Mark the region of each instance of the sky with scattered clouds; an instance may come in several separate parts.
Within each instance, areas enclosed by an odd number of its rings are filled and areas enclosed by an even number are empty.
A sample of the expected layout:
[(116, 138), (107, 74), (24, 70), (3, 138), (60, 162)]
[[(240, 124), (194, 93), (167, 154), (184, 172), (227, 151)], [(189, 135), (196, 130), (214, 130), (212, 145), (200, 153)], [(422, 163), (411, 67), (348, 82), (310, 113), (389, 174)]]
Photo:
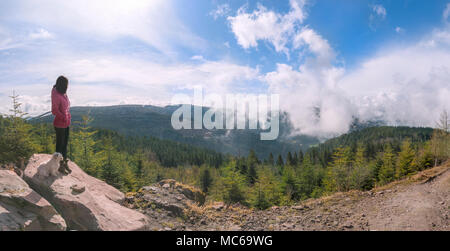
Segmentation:
[(450, 110), (450, 5), (449, 1), (395, 0), (377, 1), (285, 0), (269, 1), (223, 0), (199, 1), (177, 0), (87, 0), (69, 1), (47, 0), (1, 0), (0, 5), (0, 113), (7, 113), (10, 106), (9, 96), (14, 90), (20, 95), (26, 111), (33, 116), (50, 110), (50, 89), (59, 75), (66, 75), (70, 79), (69, 95), (73, 105), (100, 105), (133, 104), (167, 105), (175, 93), (191, 93), (195, 86), (203, 86), (205, 93), (280, 94), (281, 108), (289, 113), (299, 133), (329, 137), (346, 132), (355, 117), (365, 120), (383, 120), (393, 125), (433, 126), (442, 109)]

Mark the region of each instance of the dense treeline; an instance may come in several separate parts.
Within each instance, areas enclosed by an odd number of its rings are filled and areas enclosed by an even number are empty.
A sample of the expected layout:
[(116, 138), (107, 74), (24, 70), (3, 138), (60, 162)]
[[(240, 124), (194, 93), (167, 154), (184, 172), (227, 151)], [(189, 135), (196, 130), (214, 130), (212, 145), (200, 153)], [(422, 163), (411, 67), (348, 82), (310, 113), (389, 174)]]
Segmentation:
[(404, 140), (409, 139), (416, 149), (431, 139), (433, 132), (433, 128), (392, 127), (381, 126), (379, 127), (374, 127), (366, 128), (331, 139), (320, 145), (309, 149), (309, 153), (314, 162), (315, 163), (319, 163), (322, 167), (326, 167), (332, 160), (333, 154), (336, 149), (343, 146), (349, 147), (352, 152), (356, 152), (358, 147), (364, 147), (364, 154), (367, 159), (373, 159), (377, 158), (378, 153), (383, 152), (386, 146), (390, 145), (394, 151), (399, 152)]
[[(365, 190), (388, 183), (425, 169), (438, 165), (450, 157), (450, 138), (447, 112), (443, 112), (436, 129), (399, 127), (377, 127), (365, 129), (338, 137), (303, 152), (290, 152), (285, 156), (271, 154), (264, 160), (259, 159), (253, 150), (245, 157), (224, 156), (215, 152), (169, 141), (146, 137), (126, 137), (112, 131), (95, 129), (90, 127), (91, 118), (84, 116), (82, 122), (72, 126), (69, 147), (69, 157), (88, 173), (105, 181), (123, 191), (132, 191), (166, 178), (172, 178), (184, 183), (200, 187), (212, 200), (222, 200), (228, 203), (239, 203), (262, 209), (275, 205), (285, 205), (301, 200), (352, 189)], [(29, 124), (24, 120), (17, 97), (13, 97), (14, 107), (10, 116), (0, 117), (0, 163), (14, 162), (19, 164), (33, 153), (51, 153), (54, 149), (54, 135), (52, 126), (48, 124)]]

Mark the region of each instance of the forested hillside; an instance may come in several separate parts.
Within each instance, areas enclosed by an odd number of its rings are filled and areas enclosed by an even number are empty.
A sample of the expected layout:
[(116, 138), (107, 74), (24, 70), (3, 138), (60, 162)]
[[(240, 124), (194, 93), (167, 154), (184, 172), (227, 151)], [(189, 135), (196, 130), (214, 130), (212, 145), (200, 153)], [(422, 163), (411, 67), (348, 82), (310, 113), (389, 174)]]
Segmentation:
[(370, 159), (374, 159), (377, 158), (377, 154), (385, 149), (386, 145), (390, 145), (394, 151), (399, 152), (404, 141), (409, 140), (412, 145), (416, 150), (423, 144), (431, 139), (433, 132), (432, 128), (395, 127), (394, 127), (382, 126), (363, 128), (359, 130), (355, 130), (351, 132), (329, 140), (317, 146), (313, 147), (309, 150), (315, 162), (319, 163), (325, 168), (332, 159), (333, 152), (340, 147), (349, 147), (351, 151), (356, 152), (357, 148), (361, 147), (365, 149), (365, 156)]
[[(98, 107), (75, 107), (71, 108), (72, 118), (74, 122), (82, 122), (82, 116), (88, 114), (92, 119), (90, 126), (97, 128), (107, 129), (112, 130), (126, 136), (146, 136), (169, 140), (209, 149), (226, 154), (241, 155), (248, 155), (249, 151), (253, 149), (259, 158), (265, 158), (269, 153), (286, 155), (289, 152), (299, 151), (300, 149), (305, 150), (311, 145), (318, 144), (319, 140), (313, 137), (305, 136), (292, 136), (291, 133), (292, 128), (288, 120), (286, 115), (283, 115), (280, 123), (280, 136), (278, 140), (272, 141), (260, 141), (260, 130), (174, 130), (171, 124), (171, 115), (179, 106), (158, 107), (154, 106), (130, 105), (120, 105), (122, 106)], [(47, 113), (37, 118), (30, 120), (34, 123), (44, 122), (49, 123), (52, 121), (53, 117)], [(203, 112), (206, 112), (207, 108), (203, 108)]]
[[(89, 174), (104, 180), (108, 183), (124, 191), (135, 191), (144, 186), (169, 178), (201, 188), (213, 200), (221, 200), (227, 203), (238, 203), (262, 209), (275, 205), (287, 205), (305, 199), (353, 189), (365, 190), (388, 183), (441, 163), (450, 157), (450, 140), (447, 113), (443, 114), (437, 125), (438, 129), (397, 127), (373, 127), (350, 133), (303, 151), (289, 152), (285, 155), (268, 154), (266, 158), (259, 158), (252, 149), (247, 156), (225, 156), (214, 151), (150, 137), (128, 136), (112, 131), (92, 127), (91, 118), (83, 115), (81, 122), (76, 122), (71, 128), (69, 151), (69, 158)], [(46, 123), (29, 123), (24, 119), (18, 101), (14, 99), (14, 109), (11, 115), (0, 117), (0, 163), (7, 164), (12, 162), (19, 165), (33, 153), (52, 153), (54, 149), (54, 134), (52, 126)]]

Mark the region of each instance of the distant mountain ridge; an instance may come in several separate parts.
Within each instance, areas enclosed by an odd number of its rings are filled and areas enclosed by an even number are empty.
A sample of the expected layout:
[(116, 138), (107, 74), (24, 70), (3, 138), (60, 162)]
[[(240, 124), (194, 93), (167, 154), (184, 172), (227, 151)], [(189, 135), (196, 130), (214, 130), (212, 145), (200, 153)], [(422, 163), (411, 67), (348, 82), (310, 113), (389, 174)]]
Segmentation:
[[(280, 127), (280, 135), (278, 139), (274, 141), (261, 141), (260, 136), (261, 130), (208, 130), (204, 129), (200, 130), (176, 130), (172, 128), (171, 121), (171, 114), (180, 106), (171, 106), (161, 107), (146, 105), (119, 105), (115, 106), (95, 107), (72, 107), (71, 112), (74, 125), (81, 120), (83, 115), (88, 115), (94, 119), (91, 124), (92, 127), (112, 130), (127, 136), (150, 136), (162, 139), (169, 140), (192, 145), (209, 149), (219, 152), (237, 155), (247, 155), (250, 150), (255, 150), (259, 158), (267, 158), (271, 152), (275, 155), (280, 154), (284, 156), (289, 152), (297, 152), (301, 149), (306, 151), (311, 145), (315, 145), (321, 142), (317, 138), (309, 136), (291, 136), (293, 129), (289, 123), (286, 114), (281, 114)], [(50, 113), (46, 113), (31, 119), (34, 122), (41, 122), (50, 123), (53, 117)], [(204, 113), (208, 108), (203, 108)]]

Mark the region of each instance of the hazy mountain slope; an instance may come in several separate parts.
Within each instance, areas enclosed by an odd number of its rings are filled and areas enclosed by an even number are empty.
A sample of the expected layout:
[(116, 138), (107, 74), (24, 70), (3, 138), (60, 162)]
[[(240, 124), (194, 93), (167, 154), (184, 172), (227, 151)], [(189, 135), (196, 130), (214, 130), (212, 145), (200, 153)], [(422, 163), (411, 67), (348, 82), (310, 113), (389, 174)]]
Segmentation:
[(396, 142), (400, 142), (405, 139), (408, 138), (414, 142), (418, 141), (422, 142), (430, 139), (433, 131), (434, 130), (431, 128), (403, 127), (405, 126), (398, 127), (386, 126), (378, 126), (372, 127), (364, 128), (357, 130), (351, 132), (332, 139), (328, 140), (323, 144), (333, 146), (345, 145), (343, 146), (350, 146), (355, 145), (359, 143), (365, 143), (369, 142), (373, 144), (381, 143)]
[(349, 147), (355, 150), (358, 145), (364, 146), (369, 157), (373, 154), (384, 150), (386, 144), (390, 144), (395, 150), (399, 150), (401, 145), (404, 140), (409, 139), (413, 144), (426, 142), (426, 141), (430, 140), (433, 132), (432, 128), (403, 127), (383, 126), (375, 126), (352, 131), (346, 134), (328, 140), (316, 146), (315, 149), (320, 152), (325, 152), (332, 153), (337, 147)]
[[(224, 153), (230, 153), (236, 155), (247, 155), (252, 148), (260, 158), (266, 158), (270, 153), (286, 155), (288, 151), (295, 152), (301, 149), (305, 150), (311, 145), (320, 143), (317, 138), (306, 136), (297, 136), (291, 137), (291, 128), (284, 118), (281, 120), (280, 129), (280, 136), (278, 140), (274, 141), (260, 141), (260, 130), (215, 130), (211, 131), (207, 130), (174, 130), (171, 125), (171, 114), (178, 106), (157, 107), (153, 106), (128, 105), (124, 106), (96, 107), (75, 107), (71, 108), (72, 117), (74, 122), (80, 121), (82, 115), (89, 114), (94, 120), (91, 125), (93, 127), (103, 128), (113, 130), (125, 135), (140, 136), (150, 136), (194, 145), (207, 148)], [(48, 113), (41, 116), (31, 120), (36, 121), (50, 122), (53, 118)]]

